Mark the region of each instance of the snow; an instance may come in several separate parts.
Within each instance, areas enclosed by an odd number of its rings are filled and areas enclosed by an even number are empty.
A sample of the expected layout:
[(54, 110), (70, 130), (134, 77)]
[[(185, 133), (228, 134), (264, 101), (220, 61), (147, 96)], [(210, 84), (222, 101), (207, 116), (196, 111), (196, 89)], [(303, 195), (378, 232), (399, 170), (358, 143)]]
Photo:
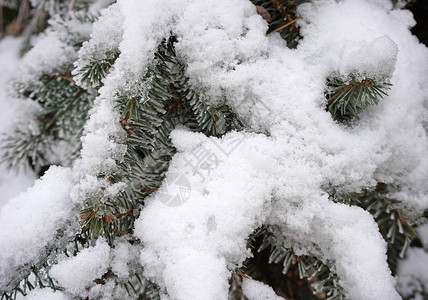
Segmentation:
[[(284, 235), (294, 242), (291, 246), (306, 249), (299, 254), (314, 254), (325, 260), (334, 260), (342, 284), (353, 299), (398, 299), (393, 287), (394, 283), (386, 263), (386, 246), (372, 217), (360, 208), (330, 202), (327, 195), (318, 187), (322, 179), (315, 166), (301, 165), (295, 168), (301, 154), (275, 146), (278, 140), (254, 133), (228, 133), (221, 140), (226, 145), (237, 140), (242, 142), (227, 156), (217, 147), (215, 138), (210, 138), (181, 129), (173, 132), (172, 139), (179, 152), (173, 159), (165, 182), (169, 182), (169, 175), (179, 171), (190, 182), (191, 192), (187, 201), (179, 207), (167, 207), (154, 196), (150, 197), (136, 224), (135, 233), (144, 243), (141, 259), (147, 277), (164, 284), (172, 298), (183, 299), (195, 298), (202, 289), (206, 299), (227, 299), (227, 268), (232, 269), (238, 266), (250, 255), (246, 247), (246, 240), (250, 233), (262, 224), (279, 225)], [(215, 157), (217, 162), (205, 177), (201, 177), (188, 162), (194, 148), (205, 149)], [(279, 144), (287, 146), (287, 141), (281, 140)]]
[(88, 132), (82, 139), (84, 146), (81, 152), (82, 154), (82, 159), (81, 164), (88, 174), (97, 175), (100, 173), (106, 173), (113, 169), (117, 162), (125, 154), (126, 147), (119, 143), (125, 139), (125, 132), (116, 120), (119, 120), (119, 113), (113, 109), (113, 103), (103, 102), (99, 101), (95, 103), (94, 113), (86, 125), (86, 129)]
[(123, 240), (119, 239), (116, 242), (115, 247), (112, 251), (112, 257), (110, 265), (113, 273), (119, 278), (125, 281), (127, 280), (142, 267), (139, 261), (139, 255), (142, 248), (137, 245), (131, 245), (124, 237)]
[(99, 239), (95, 246), (87, 248), (79, 252), (76, 256), (62, 259), (59, 260), (58, 264), (54, 265), (48, 273), (52, 277), (63, 287), (70, 293), (83, 296), (88, 294), (89, 289), (95, 285), (94, 280), (99, 279), (107, 272), (109, 266), (110, 254), (110, 247), (104, 239)]
[(417, 232), (419, 235), (422, 241), (423, 245), (425, 249), (428, 249), (428, 224), (423, 224), (425, 225), (420, 226), (417, 228)]
[(0, 210), (0, 226), (2, 233), (0, 236), (0, 285), (1, 289), (8, 289), (14, 286), (9, 284), (15, 280), (16, 270), (21, 268), (26, 265), (33, 263), (45, 256), (47, 247), (52, 246), (52, 242), (57, 234), (57, 230), (66, 226), (68, 221), (72, 218), (73, 206), (68, 197), (72, 186), (71, 177), (71, 170), (59, 167), (51, 167), (41, 179), (37, 180), (35, 184), (25, 192), (7, 202)]
[(27, 55), (23, 58), (23, 62), (20, 68), (19, 76), (19, 80), (26, 83), (30, 80), (38, 81), (41, 75), (52, 73), (61, 73), (61, 69), (71, 61), (76, 59), (77, 54), (73, 47), (66, 42), (61, 40), (57, 35), (57, 31), (52, 31), (51, 34), (44, 34), (40, 37), (38, 39), (36, 46), (29, 51)]
[(246, 297), (250, 300), (283, 300), (284, 298), (277, 296), (271, 287), (260, 282), (250, 279), (243, 278), (242, 288), (244, 293)]
[(389, 80), (395, 69), (395, 67), (398, 51), (397, 45), (387, 36), (382, 36), (369, 43), (362, 42), (360, 48), (347, 47), (344, 51), (342, 60), (335, 67), (338, 71), (338, 73), (346, 79), (350, 74), (354, 74), (358, 78), (370, 77), (379, 82), (384, 82)]
[(59, 291), (54, 291), (44, 288), (46, 289), (35, 289), (30, 292), (29, 292), (27, 296), (23, 297), (23, 299), (30, 300), (66, 300), (70, 299), (63, 293)]
[[(124, 289), (113, 280), (102, 276), (111, 271), (115, 279), (121, 282), (128, 282), (133, 275), (141, 271), (141, 266), (139, 262), (139, 253), (141, 247), (131, 245), (126, 238), (120, 238), (115, 241), (115, 247), (111, 248), (104, 238), (99, 238), (94, 246), (81, 250), (75, 257), (68, 257), (64, 256), (58, 258), (58, 263), (53, 266), (48, 274), (57, 281), (61, 287), (65, 288), (66, 294), (74, 296), (87, 297), (91, 299), (123, 299), (127, 293)], [(98, 284), (94, 281), (104, 279), (106, 283)]]

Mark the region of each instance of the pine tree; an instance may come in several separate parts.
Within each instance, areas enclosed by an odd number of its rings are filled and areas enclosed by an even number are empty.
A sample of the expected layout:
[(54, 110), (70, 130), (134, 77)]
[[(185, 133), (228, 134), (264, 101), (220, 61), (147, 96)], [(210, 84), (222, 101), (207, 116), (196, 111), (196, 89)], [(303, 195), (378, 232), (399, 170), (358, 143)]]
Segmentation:
[[(38, 293), (42, 289), (81, 299), (162, 299), (168, 295), (173, 299), (185, 299), (181, 278), (170, 278), (159, 269), (175, 269), (167, 260), (159, 256), (171, 253), (157, 251), (145, 222), (155, 216), (156, 201), (164, 205), (165, 215), (158, 215), (160, 219), (187, 205), (190, 173), (208, 189), (210, 181), (221, 159), (204, 147), (210, 142), (225, 154), (224, 159), (231, 157), (223, 143), (242, 143), (248, 148), (255, 145), (244, 141), (252, 138), (261, 143), (269, 143), (277, 137), (261, 118), (259, 103), (275, 118), (272, 108), (260, 99), (257, 82), (250, 81), (245, 96), (221, 82), (235, 80), (226, 73), (257, 64), (253, 53), (240, 52), (235, 61), (204, 61), (200, 71), (194, 61), (199, 58), (191, 48), (201, 46), (184, 34), (186, 21), (170, 11), (180, 9), (169, 3), (122, 1), (111, 5), (99, 16), (93, 11), (100, 6), (88, 2), (39, 1), (35, 6), (52, 16), (48, 27), (23, 59), (22, 75), (12, 82), (13, 95), (27, 107), (24, 119), (16, 124), (16, 130), (2, 140), (2, 162), (12, 169), (25, 165), (39, 171), (44, 166), (58, 164), (64, 167), (52, 167), (33, 190), (54, 189), (55, 179), (71, 182), (66, 199), (57, 201), (74, 203), (65, 216), (52, 217), (54, 232), (39, 242), (35, 255), (21, 261), (17, 260), (0, 272), (2, 299), (15, 299), (18, 294)], [(255, 299), (246, 287), (256, 280), (272, 287), (276, 294), (287, 299), (357, 299), (358, 295), (367, 295), (360, 284), (366, 279), (350, 277), (345, 254), (328, 250), (337, 246), (318, 241), (310, 233), (295, 231), (285, 221), (279, 222), (275, 216), (263, 217), (259, 216), (245, 226), (245, 246), (237, 236), (235, 248), (217, 250), (228, 273), (228, 299)], [(391, 174), (388, 183), (380, 181), (381, 175), (366, 180), (361, 174), (354, 174), (342, 181), (330, 173), (319, 183), (326, 211), (336, 208), (346, 217), (355, 214), (349, 234), (358, 234), (358, 230), (367, 230), (367, 241), (379, 242), (374, 248), (387, 245), (387, 265), (378, 264), (380, 274), (396, 274), (398, 260), (404, 257), (409, 245), (421, 242), (414, 228), (425, 223), (424, 206), (412, 207), (412, 202), (396, 198), (408, 187), (395, 185), (400, 181), (400, 174)], [(318, 110), (327, 114), (332, 125), (356, 136), (380, 103), (389, 101), (388, 94), (395, 90), (392, 78), (397, 52), (389, 57), (382, 56), (378, 68), (364, 66), (364, 56), (341, 61), (346, 65), (325, 72), (322, 102)], [(208, 32), (228, 46), (241, 47), (240, 42), (249, 44), (261, 21), (255, 10), (265, 19), (266, 36), (253, 38), (263, 41), (270, 39), (273, 50), (253, 50), (266, 62), (279, 49), (287, 53), (300, 50), (299, 43), (308, 31), (304, 13), (311, 1), (267, 0), (252, 0), (252, 5), (231, 4), (248, 22), (235, 40), (224, 19), (213, 19), (210, 28), (196, 28), (193, 34), (203, 36)], [(258, 198), (273, 198), (260, 207), (281, 203), (281, 184)], [(395, 44), (383, 38), (358, 51), (369, 56), (379, 43), (394, 53)], [(397, 292), (389, 290), (392, 277), (381, 278), (386, 286), (374, 287), (376, 294), (398, 298)], [(298, 200), (289, 199), (281, 207), (288, 211), (290, 219), (302, 204)], [(337, 220), (320, 208), (319, 216), (306, 215), (312, 219), (323, 218), (333, 226)], [(218, 226), (214, 211), (205, 223), (207, 230), (216, 232)], [(198, 76), (204, 69), (215, 70), (207, 75), (215, 76), (209, 84)], [(72, 269), (82, 273), (82, 285), (73, 275), (65, 276)], [(198, 263), (199, 250), (189, 247), (190, 256)], [(168, 186), (181, 188), (179, 195), (169, 195)], [(258, 169), (270, 168), (268, 159), (260, 160)], [(299, 124), (299, 117), (310, 118), (310, 114), (298, 117), (290, 116), (288, 122)], [(343, 243), (343, 251), (353, 251), (339, 236), (335, 243)], [(309, 195), (301, 183), (295, 182), (303, 197)], [(191, 172), (179, 174), (173, 172), (184, 167), (192, 168)], [(185, 12), (203, 12), (196, 0), (193, 9)], [(46, 46), (54, 48), (53, 57), (46, 56)], [(197, 225), (185, 227), (188, 232), (201, 230)], [(182, 255), (192, 273), (195, 269), (186, 256)], [(41, 14), (35, 15), (30, 24), (40, 22)], [(139, 19), (132, 12), (150, 12)], [(318, 238), (335, 237), (320, 231)], [(209, 261), (197, 269), (212, 268)], [(212, 284), (210, 278), (196, 287)], [(210, 1), (206, 10), (214, 9), (214, 1)], [(294, 139), (292, 132), (284, 129), (283, 133)], [(325, 146), (334, 156), (335, 146)], [(239, 256), (234, 252), (237, 248), (246, 252)], [(376, 167), (382, 169), (382, 159), (378, 159)], [(195, 284), (189, 274), (189, 289)], [(43, 62), (34, 68), (35, 59)], [(28, 37), (36, 32), (28, 28)], [(255, 186), (263, 180), (255, 177)], [(249, 195), (248, 203), (257, 202)], [(424, 198), (424, 190), (416, 192)], [(370, 165), (361, 172), (371, 171)], [(189, 161), (197, 157), (196, 164)]]

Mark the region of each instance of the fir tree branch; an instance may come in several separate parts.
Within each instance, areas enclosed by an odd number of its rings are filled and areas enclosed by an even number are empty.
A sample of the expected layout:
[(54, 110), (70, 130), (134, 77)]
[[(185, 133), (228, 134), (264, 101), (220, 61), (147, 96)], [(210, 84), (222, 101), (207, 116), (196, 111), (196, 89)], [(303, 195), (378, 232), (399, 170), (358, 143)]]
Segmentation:
[[(328, 262), (328, 265), (319, 260), (315, 257), (309, 256), (299, 256), (295, 254), (292, 248), (284, 248), (278, 241), (278, 237), (282, 236), (279, 230), (273, 227), (261, 227), (254, 232), (248, 239), (249, 247), (253, 249), (253, 253), (255, 257), (259, 257), (262, 253), (266, 253), (269, 265), (276, 265), (281, 270), (282, 274), (276, 274), (274, 278), (282, 288), (283, 292), (287, 291), (292, 293), (294, 289), (288, 286), (284, 286), (285, 282), (283, 275), (290, 279), (289, 284), (293, 281), (300, 280), (305, 280), (312, 288), (312, 293), (318, 295), (323, 294), (323, 299), (344, 299), (344, 295), (336, 274), (330, 270), (331, 262)], [(260, 267), (254, 266), (254, 259), (249, 259), (244, 264), (248, 274), (256, 280), (266, 281), (266, 274), (258, 271)], [(297, 274), (298, 278), (295, 277)]]
[(103, 80), (109, 71), (109, 70), (114, 63), (118, 56), (118, 53), (109, 53), (111, 54), (106, 54), (106, 58), (98, 60), (92, 60), (86, 65), (80, 68), (76, 69), (73, 73), (74, 75), (79, 77), (80, 81), (84, 83), (89, 87), (95, 88), (100, 86), (102, 78)]
[(361, 80), (351, 79), (350, 82), (346, 82), (339, 78), (334, 77), (327, 80), (327, 89), (326, 93), (327, 101), (327, 109), (332, 115), (334, 119), (342, 122), (346, 122), (358, 117), (359, 113), (371, 106), (377, 105), (382, 98), (387, 95), (386, 90), (390, 89), (391, 84), (386, 82), (379, 83), (372, 79), (368, 78)]
[(393, 274), (395, 274), (398, 260), (403, 258), (410, 244), (415, 240), (419, 239), (417, 232), (415, 231), (415, 227), (425, 221), (423, 217), (413, 220), (408, 219), (403, 212), (399, 202), (393, 199), (388, 198), (388, 187), (383, 183), (378, 183), (375, 190), (371, 191), (364, 190), (363, 193), (355, 195), (360, 202), (360, 206), (370, 212), (379, 226), (380, 232), (388, 244), (388, 264)]
[(293, 24), (300, 19), (302, 18), (300, 17), (298, 17), (293, 20), (289, 22), (274, 30), (268, 33), (271, 34), (277, 32)]
[(38, 128), (37, 132), (32, 132), (27, 129), (27, 124), (25, 124), (23, 129), (18, 128), (11, 134), (6, 135), (1, 146), (1, 163), (11, 169), (27, 163), (33, 168), (39, 166), (49, 163), (47, 157), (52, 154), (55, 146), (61, 141), (66, 139), (69, 140), (75, 139), (77, 143), (73, 145), (74, 149), (70, 156), (71, 160), (76, 157), (80, 149), (80, 140), (76, 137), (80, 137), (90, 109), (94, 100), (95, 95), (79, 87), (71, 80), (69, 75), (56, 74), (51, 76), (43, 75), (40, 79), (39, 85), (31, 86), (21, 90), (21, 96), (26, 98), (25, 101), (37, 101), (42, 108), (42, 112), (36, 115), (34, 120)]
[(297, 16), (297, 9), (298, 5), (302, 4), (310, 0), (298, 0), (294, 1), (286, 0), (251, 0), (253, 4), (265, 8), (271, 17), (271, 21), (269, 24), (269, 28), (267, 34), (275, 32), (279, 32), (282, 38), (286, 40), (288, 48), (295, 48), (301, 38), (299, 25), (298, 27), (295, 22), (301, 18)]

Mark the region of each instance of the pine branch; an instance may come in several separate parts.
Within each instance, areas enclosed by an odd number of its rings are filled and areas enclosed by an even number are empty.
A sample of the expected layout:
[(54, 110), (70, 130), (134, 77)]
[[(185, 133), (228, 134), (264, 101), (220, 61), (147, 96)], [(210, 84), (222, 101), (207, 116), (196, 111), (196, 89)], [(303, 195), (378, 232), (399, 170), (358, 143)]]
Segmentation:
[(121, 284), (122, 287), (127, 291), (128, 295), (137, 299), (142, 300), (160, 300), (160, 291), (159, 287), (146, 279), (142, 275), (134, 274), (128, 281)]
[[(281, 235), (280, 231), (272, 227), (267, 228), (263, 227), (255, 231), (249, 238), (249, 247), (253, 249), (253, 253), (259, 261), (263, 252), (267, 257), (267, 261), (270, 271), (268, 272), (258, 266), (259, 262), (252, 259), (247, 260), (244, 264), (245, 268), (250, 276), (258, 280), (263, 281), (267, 280), (266, 276), (271, 276), (275, 282), (269, 282), (270, 286), (275, 286), (281, 290), (284, 294), (303, 293), (298, 297), (306, 299), (312, 298), (315, 299), (319, 297), (323, 299), (344, 299), (343, 288), (339, 285), (337, 275), (329, 269), (332, 265), (331, 263), (325, 264), (315, 257), (307, 256), (300, 256), (296, 255), (292, 248), (285, 248), (278, 243), (278, 235)], [(303, 295), (306, 289), (300, 290), (304, 282), (311, 287), (311, 291), (314, 296), (307, 294)], [(270, 274), (275, 269), (282, 272), (279, 274)]]
[[(55, 145), (60, 141), (65, 139), (70, 140), (75, 136), (79, 138), (83, 130), (83, 126), (87, 119), (89, 110), (92, 106), (94, 99), (94, 95), (83, 89), (77, 86), (70, 80), (70, 76), (62, 75), (55, 75), (51, 76), (42, 76), (39, 87), (30, 87), (22, 91), (22, 96), (27, 96), (41, 105), (43, 112), (37, 115), (35, 120), (38, 125), (38, 132), (34, 133), (25, 128), (18, 128), (11, 134), (6, 136), (3, 140), (1, 148), (2, 156), (1, 163), (6, 165), (10, 169), (26, 163), (33, 167), (43, 165), (48, 163), (47, 155), (52, 153)], [(76, 137), (77, 143), (71, 157), (76, 156), (80, 149), (80, 141)]]
[[(49, 276), (49, 271), (52, 265), (51, 261), (55, 261), (58, 254), (64, 254), (68, 257), (76, 256), (81, 251), (91, 245), (91, 237), (85, 232), (76, 235), (67, 242), (65, 248), (55, 247), (47, 250), (47, 255), (34, 265), (28, 266), (24, 266), (19, 274), (10, 285), (15, 286), (8, 291), (2, 291), (0, 295), (0, 299), (9, 300), (15, 300), (19, 294), (25, 296), (32, 290), (36, 288), (48, 288), (57, 291), (61, 291), (64, 289), (56, 283), (54, 279)], [(98, 285), (103, 285), (110, 281), (115, 281), (115, 284), (122, 287), (126, 291), (130, 297), (146, 300), (159, 300), (159, 288), (141, 275), (142, 271), (141, 267), (126, 280), (119, 280), (115, 274), (110, 269), (100, 278), (93, 281)], [(57, 238), (64, 238), (60, 233)]]
[(190, 124), (190, 128), (194, 129), (196, 131), (200, 131), (209, 136), (214, 136), (219, 137), (223, 135), (228, 130), (227, 125), (227, 120), (230, 109), (227, 106), (213, 107), (209, 105), (205, 104), (204, 99), (199, 98), (193, 94), (189, 98), (191, 99), (190, 103), (196, 120), (196, 122)]
[(247, 276), (239, 271), (235, 271), (237, 272), (233, 273), (229, 282), (230, 286), (229, 291), (229, 295), (228, 299), (233, 300), (248, 300), (248, 299), (244, 294), (242, 288), (242, 278), (246, 277)]
[(298, 5), (311, 1), (309, 0), (251, 0), (254, 5), (260, 6), (266, 9), (270, 16), (271, 22), (269, 22), (269, 28), (267, 34), (279, 32), (282, 38), (286, 40), (288, 48), (296, 48), (299, 41), (302, 37), (300, 34), (300, 30), (299, 26), (295, 22), (301, 18), (297, 16), (297, 9)]
[(114, 63), (118, 56), (118, 53), (107, 54), (106, 58), (99, 60), (94, 60), (90, 61), (90, 63), (75, 71), (75, 75), (79, 76), (81, 81), (89, 87), (95, 88), (100, 86), (102, 80), (108, 73), (110, 68)]
[(369, 191), (365, 190), (360, 194), (354, 196), (360, 200), (360, 206), (370, 212), (379, 226), (380, 232), (388, 244), (388, 264), (393, 274), (395, 274), (398, 260), (404, 258), (406, 251), (412, 242), (419, 239), (418, 235), (415, 230), (415, 227), (421, 224), (425, 221), (425, 218), (421, 217), (415, 220), (408, 219), (403, 212), (399, 202), (393, 199), (388, 198), (388, 188), (384, 183), (379, 183), (374, 191)]
[(326, 93), (327, 103), (327, 110), (332, 114), (333, 118), (341, 122), (346, 122), (358, 117), (359, 113), (371, 106), (377, 105), (382, 98), (387, 95), (386, 90), (390, 89), (391, 84), (386, 82), (379, 83), (372, 79), (368, 78), (362, 80), (358, 80), (353, 77), (350, 82), (346, 82), (339, 78), (334, 77), (327, 79), (327, 89)]
[(18, 129), (13, 132), (13, 134), (2, 138), (1, 153), (1, 158), (0, 163), (6, 167), (6, 169), (11, 170), (16, 168), (21, 165), (25, 167), (30, 166), (33, 168), (37, 166), (43, 165), (48, 161), (45, 154), (51, 153), (52, 141), (49, 137), (44, 138), (40, 135), (35, 135), (28, 131)]

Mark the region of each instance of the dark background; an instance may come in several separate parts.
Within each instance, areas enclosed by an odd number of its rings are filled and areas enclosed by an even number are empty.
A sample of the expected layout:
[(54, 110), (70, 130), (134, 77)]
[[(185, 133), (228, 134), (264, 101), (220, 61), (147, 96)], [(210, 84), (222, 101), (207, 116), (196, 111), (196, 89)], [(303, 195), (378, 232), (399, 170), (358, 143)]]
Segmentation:
[(428, 46), (428, 1), (426, 0), (419, 0), (406, 6), (414, 15), (415, 21), (416, 19), (417, 25), (412, 29), (412, 33), (417, 36), (420, 41), (421, 42)]

